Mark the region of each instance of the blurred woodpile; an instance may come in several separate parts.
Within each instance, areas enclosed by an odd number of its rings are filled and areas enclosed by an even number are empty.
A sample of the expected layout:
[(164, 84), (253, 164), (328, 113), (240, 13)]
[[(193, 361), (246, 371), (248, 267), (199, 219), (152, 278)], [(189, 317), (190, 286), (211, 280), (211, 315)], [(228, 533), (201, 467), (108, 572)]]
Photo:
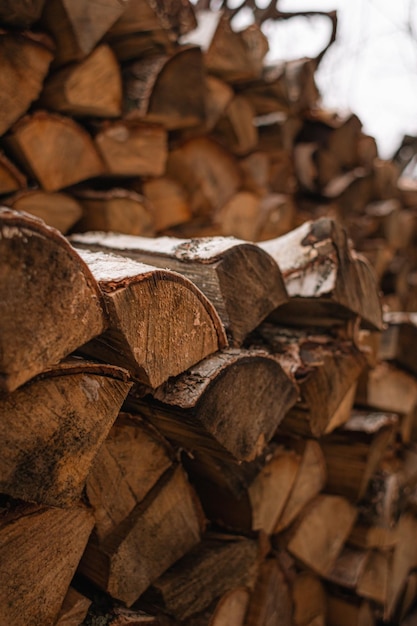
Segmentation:
[[(22, 626), (136, 626), (360, 626), (411, 623), (417, 592), (417, 363), (412, 344), (417, 332), (416, 183), (405, 176), (401, 159), (380, 160), (374, 139), (364, 133), (358, 116), (322, 110), (314, 76), (325, 49), (315, 58), (264, 65), (268, 44), (260, 26), (268, 19), (291, 19), (271, 2), (264, 10), (249, 2), (215, 11), (208, 1), (193, 7), (188, 1), (112, 0), (99, 4), (78, 0), (17, 1), (0, 6), (0, 203), (0, 389), (2, 458), (0, 462), (0, 623)], [(255, 23), (239, 32), (230, 21), (244, 6), (253, 9)], [(337, 16), (311, 11), (331, 20), (330, 45), (336, 35)]]

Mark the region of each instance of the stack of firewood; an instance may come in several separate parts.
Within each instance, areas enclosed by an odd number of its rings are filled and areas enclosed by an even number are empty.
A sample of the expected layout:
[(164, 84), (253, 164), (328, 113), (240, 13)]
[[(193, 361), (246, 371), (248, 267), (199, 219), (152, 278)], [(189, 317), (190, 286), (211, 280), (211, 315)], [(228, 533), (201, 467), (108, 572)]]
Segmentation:
[(412, 311), (417, 300), (415, 240), (416, 188), (392, 164), (378, 159), (374, 140), (363, 133), (356, 115), (342, 116), (321, 110), (314, 77), (318, 59), (305, 59), (264, 68), (267, 41), (257, 24), (235, 33), (227, 12), (195, 11), (188, 1), (112, 0), (97, 4), (81, 0), (21, 0), (0, 7), (0, 200), (0, 440), (0, 623), (16, 626), (134, 626), (372, 626), (378, 622), (405, 625), (417, 595), (417, 555), (414, 547), (417, 528), (417, 364), (410, 347), (417, 330), (413, 313), (382, 313), (381, 303), (396, 311)]

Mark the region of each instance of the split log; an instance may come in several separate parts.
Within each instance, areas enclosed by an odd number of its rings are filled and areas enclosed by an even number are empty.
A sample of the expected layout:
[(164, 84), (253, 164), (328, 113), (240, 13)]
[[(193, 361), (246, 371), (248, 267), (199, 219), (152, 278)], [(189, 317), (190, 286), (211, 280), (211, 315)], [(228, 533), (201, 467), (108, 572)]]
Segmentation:
[(301, 457), (299, 467), (290, 493), (283, 510), (274, 528), (274, 534), (278, 534), (283, 530), (289, 527), (292, 523), (299, 515), (306, 505), (316, 497), (324, 488), (326, 481), (326, 467), (322, 451), (318, 443), (312, 440), (303, 440), (294, 445), (295, 449)]
[(282, 237), (258, 244), (276, 260), (283, 274), (286, 286), (291, 299), (286, 308), (279, 311), (279, 319), (284, 321), (284, 313), (291, 324), (296, 323), (306, 325), (311, 317), (316, 324), (327, 323), (334, 324), (337, 318), (344, 319), (353, 318), (358, 314), (366, 328), (382, 329), (382, 314), (377, 285), (371, 269), (364, 259), (355, 256), (348, 244), (346, 234), (336, 222), (328, 218), (323, 218), (313, 222), (308, 222)]
[(291, 117), (280, 112), (256, 117), (254, 123), (257, 129), (259, 139), (257, 148), (275, 157), (283, 150), (290, 152), (293, 150), (295, 138), (301, 127), (301, 123), (299, 119)]
[(388, 588), (387, 601), (384, 613), (384, 618), (388, 619), (392, 617), (395, 610), (400, 599), (401, 594), (406, 584), (408, 575), (413, 569), (417, 568), (417, 548), (414, 540), (417, 529), (417, 521), (415, 517), (407, 513), (402, 515), (398, 523), (398, 540), (394, 550), (392, 564), (388, 581)]
[(19, 170), (6, 156), (1, 150), (0, 153), (0, 195), (2, 195), (15, 192), (26, 187), (26, 178)]
[(57, 620), (53, 626), (79, 626), (83, 623), (91, 604), (91, 600), (81, 594), (72, 587), (70, 587), (65, 597)]
[[(188, 222), (192, 217), (190, 208), (185, 191), (179, 183), (173, 179), (168, 177), (160, 177), (144, 181), (142, 185), (143, 194), (150, 203), (152, 208), (152, 214), (156, 232), (164, 231), (168, 228)], [(132, 232), (128, 234), (146, 234)]]
[(210, 459), (203, 462), (197, 453), (187, 466), (208, 519), (229, 529), (243, 533), (250, 533), (254, 531), (262, 531), (267, 534), (271, 534), (291, 492), (299, 467), (299, 459), (294, 451), (278, 446), (270, 446), (262, 456), (251, 463), (230, 462), (216, 465), (215, 460)]
[(0, 400), (0, 411), (4, 417), (0, 424), (0, 436), (3, 452), (0, 462), (0, 491), (15, 498), (53, 506), (68, 506), (79, 500), (95, 455), (108, 433), (131, 386), (124, 371), (107, 365), (99, 366), (74, 359), (45, 372), (22, 387)]
[(181, 623), (185, 626), (246, 626), (245, 617), (249, 600), (249, 591), (244, 587), (237, 587), (223, 594), (220, 598), (215, 600), (210, 607), (197, 615), (193, 616)]
[(216, 142), (206, 137), (201, 137), (189, 140), (169, 153), (167, 164), (167, 175), (178, 181), (186, 190), (192, 212), (197, 216), (209, 216), (221, 208), (240, 188), (242, 181), (241, 173), (237, 163), (230, 153)]
[(318, 495), (304, 510), (289, 532), (289, 540), (287, 546), (288, 551), (296, 558), (318, 574), (324, 576), (332, 569), (346, 541), (353, 526), (357, 513), (356, 509), (346, 500), (340, 496)]
[[(12, 391), (32, 377), (69, 354), (81, 345), (104, 330), (103, 302), (99, 289), (87, 267), (62, 235), (36, 218), (3, 208), (0, 212), (0, 253), (2, 273), (0, 303), (0, 315), (2, 322), (0, 337), (1, 345), (0, 386), (2, 390)], [(55, 271), (49, 271), (52, 262)]]
[(43, 11), (41, 23), (46, 30), (51, 33), (56, 43), (57, 48), (55, 54), (54, 65), (58, 66), (76, 60), (80, 60), (87, 56), (119, 17), (122, 15), (126, 5), (126, 1), (112, 0), (106, 0), (100, 4), (86, 3), (78, 0), (74, 2), (70, 0), (48, 0)]
[(160, 479), (147, 495), (133, 510), (130, 515), (100, 542), (94, 532), (79, 565), (79, 571), (95, 584), (115, 598), (124, 602), (127, 606), (131, 606), (152, 583), (175, 562), (199, 543), (203, 523), (200, 507), (181, 467), (177, 467), (164, 473)]
[(27, 0), (4, 0), (1, 5), (0, 10), (0, 22), (15, 27), (27, 28), (29, 27), (40, 18), (45, 0), (32, 0), (28, 3)]
[(213, 536), (207, 535), (203, 541), (156, 580), (142, 599), (147, 603), (182, 622), (190, 617), (199, 613), (211, 605), (214, 600), (228, 591), (242, 585), (252, 590), (256, 580), (259, 564), (259, 549), (257, 543), (253, 540), (231, 535)]
[(278, 266), (270, 257), (254, 245), (237, 239), (229, 238), (195, 239), (191, 240), (163, 237), (154, 239), (98, 233), (88, 233), (74, 236), (70, 240), (80, 249), (85, 246), (99, 250), (108, 250), (138, 261), (163, 268), (169, 268), (191, 280), (207, 297), (215, 307), (223, 323), (232, 344), (239, 345), (244, 339), (269, 313), (283, 304), (287, 298)]
[(82, 207), (83, 214), (76, 227), (77, 232), (93, 230), (124, 233), (134, 235), (153, 236), (155, 231), (155, 222), (153, 208), (145, 197), (131, 190), (120, 188), (113, 188), (107, 191), (79, 190), (75, 192), (76, 197)]
[(278, 563), (275, 559), (267, 559), (260, 567), (260, 572), (250, 599), (245, 622), (245, 626), (292, 626), (292, 606), (289, 588), (282, 571)]
[(95, 137), (95, 144), (106, 166), (108, 175), (126, 177), (131, 176), (160, 176), (164, 174), (167, 157), (167, 134), (162, 126), (133, 122), (120, 122), (104, 123)]
[(37, 99), (39, 95), (53, 57), (53, 43), (46, 35), (27, 32), (23, 34), (9, 33), (0, 29), (0, 64), (2, 68), (0, 79), (0, 135), (4, 134), (27, 110), (32, 102)]
[(276, 360), (259, 351), (227, 349), (202, 361), (180, 376), (167, 382), (149, 395), (143, 397), (143, 390), (136, 388), (129, 396), (127, 406), (150, 421), (169, 439), (186, 450), (207, 452), (214, 457), (252, 460), (273, 436), (280, 422), (296, 398), (295, 388)]
[(0, 520), (0, 575), (2, 582), (0, 589), (0, 618), (2, 623), (17, 626), (53, 626), (58, 616), (63, 601), (93, 526), (93, 519), (89, 511), (82, 507), (64, 509), (40, 507), (33, 505), (22, 505), (2, 509)]
[(123, 109), (126, 119), (145, 119), (150, 122), (161, 124), (169, 130), (186, 128), (200, 125), (205, 120), (205, 86), (202, 53), (198, 47), (178, 47), (171, 56), (153, 56), (133, 62), (123, 69), (124, 101)]
[(109, 118), (120, 117), (122, 112), (122, 84), (120, 68), (110, 48), (105, 45), (100, 45), (84, 60), (78, 63), (71, 64), (49, 76), (44, 85), (40, 99), (41, 106), (68, 115), (72, 115), (76, 117), (89, 116)]
[(356, 591), (359, 596), (370, 600), (383, 607), (386, 606), (387, 600), (389, 580), (391, 573), (391, 554), (388, 552), (373, 551), (369, 555), (363, 571), (362, 571), (356, 587)]
[(79, 250), (80, 256), (88, 265), (99, 285), (107, 308), (109, 328), (105, 333), (81, 348), (82, 353), (126, 367), (135, 377), (152, 387), (157, 387), (171, 376), (176, 376), (205, 357), (226, 346), (226, 337), (220, 320), (214, 308), (204, 295), (186, 278), (169, 270), (163, 270), (112, 254)]
[(81, 181), (99, 176), (104, 173), (104, 167), (91, 139), (85, 130), (72, 119), (55, 114), (49, 114), (44, 111), (39, 111), (21, 119), (13, 128), (5, 141), (10, 150), (30, 174), (34, 176), (46, 191), (57, 191)]
[(319, 578), (310, 572), (302, 571), (295, 576), (291, 583), (291, 596), (293, 608), (293, 622), (294, 626), (315, 626), (317, 620), (317, 626), (321, 624), (325, 625), (326, 608), (326, 600), (324, 588)]
[(375, 626), (376, 621), (372, 607), (369, 601), (347, 596), (341, 596), (327, 593), (327, 622), (328, 626)]
[(228, 105), (223, 114), (218, 120), (211, 132), (212, 136), (233, 153), (237, 155), (244, 155), (257, 147), (258, 135), (256, 127), (253, 122), (254, 112), (250, 104), (244, 96), (236, 95)]
[(381, 362), (376, 368), (364, 370), (363, 374), (360, 378), (356, 396), (356, 403), (361, 406), (369, 407), (377, 410), (397, 413), (401, 415), (407, 415), (412, 412), (417, 403), (417, 381), (414, 377), (386, 362)]
[(16, 211), (25, 212), (41, 219), (48, 225), (56, 229), (65, 234), (81, 217), (82, 213), (82, 209), (79, 203), (70, 195), (63, 193), (57, 193), (46, 192), (38, 189), (34, 190), (21, 191), (6, 200), (5, 203)]
[(410, 346), (413, 345), (417, 337), (417, 316), (412, 313), (388, 312), (384, 314), (384, 322), (386, 326), (381, 336), (381, 341), (379, 355), (381, 360), (393, 361), (415, 376), (417, 376), (417, 361), (412, 350), (410, 350)]
[(174, 455), (168, 444), (152, 426), (137, 418), (121, 413), (102, 446), (93, 463), (86, 485), (86, 493), (88, 500), (94, 511), (95, 523), (95, 531), (100, 541), (112, 533), (129, 515), (138, 503), (142, 501), (147, 494), (169, 468), (173, 465)]
[(353, 501), (360, 501), (366, 493), (369, 480), (378, 467), (389, 445), (393, 443), (398, 422), (398, 416), (394, 414), (386, 414), (354, 411), (350, 419), (342, 427), (320, 440), (320, 444), (322, 449), (328, 470), (328, 476), (326, 488), (329, 492), (344, 496)]
[(394, 547), (397, 541), (397, 527), (387, 528), (380, 526), (374, 526), (363, 524), (358, 521), (353, 528), (348, 540), (348, 543), (353, 546), (365, 550), (370, 550), (389, 551)]
[(340, 587), (354, 592), (359, 584), (369, 560), (370, 555), (369, 552), (346, 546), (345, 546), (339, 555), (330, 571), (326, 574), (325, 578), (334, 585), (338, 585)]
[(281, 363), (285, 370), (295, 377), (300, 390), (300, 396), (297, 402), (289, 411), (280, 427), (280, 432), (318, 437), (330, 432), (349, 419), (354, 399), (357, 380), (365, 364), (365, 357), (350, 341), (338, 340), (330, 335), (307, 330), (287, 329), (264, 322), (247, 340), (247, 344), (257, 348), (266, 350)]

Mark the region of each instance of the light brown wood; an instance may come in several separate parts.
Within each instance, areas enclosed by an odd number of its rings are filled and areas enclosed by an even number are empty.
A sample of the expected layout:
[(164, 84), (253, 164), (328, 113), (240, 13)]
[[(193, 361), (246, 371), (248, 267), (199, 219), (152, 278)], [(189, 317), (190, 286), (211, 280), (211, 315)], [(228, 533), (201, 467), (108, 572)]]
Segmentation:
[(39, 190), (32, 190), (22, 191), (7, 199), (6, 204), (16, 211), (23, 211), (41, 219), (47, 224), (64, 234), (81, 219), (82, 209), (77, 200), (68, 194), (55, 192), (47, 192)]
[(258, 139), (257, 129), (253, 122), (254, 112), (249, 102), (244, 96), (236, 95), (227, 106), (223, 114), (218, 120), (211, 132), (212, 136), (232, 152), (237, 155), (244, 155), (248, 153), (256, 147)]
[(68, 506), (79, 500), (95, 455), (108, 433), (131, 386), (124, 371), (107, 365), (100, 366), (75, 359), (49, 370), (0, 400), (0, 410), (4, 418), (1, 423), (0, 432), (3, 452), (0, 463), (0, 492), (26, 501), (58, 506)]
[(73, 587), (69, 587), (68, 591), (65, 597), (57, 620), (54, 626), (80, 626), (84, 620), (88, 612), (88, 610), (91, 604), (91, 600), (75, 590)]
[(244, 626), (245, 617), (249, 600), (249, 591), (243, 587), (237, 587), (223, 594), (220, 598), (215, 600), (209, 608), (186, 620), (181, 623), (185, 626)]
[(125, 367), (136, 377), (153, 388), (158, 386), (172, 376), (176, 376), (205, 357), (224, 347), (227, 343), (225, 333), (220, 320), (214, 308), (204, 295), (186, 278), (169, 270), (163, 270), (112, 254), (78, 249), (80, 256), (87, 264), (98, 283), (106, 304), (109, 327), (107, 332), (81, 348), (84, 354)]
[(2, 70), (0, 77), (0, 135), (4, 134), (20, 117), (24, 115), (32, 102), (37, 99), (41, 91), (43, 82), (46, 76), (53, 57), (53, 42), (45, 35), (32, 33), (16, 34), (0, 29), (0, 63)]
[(376, 620), (372, 610), (371, 604), (367, 601), (328, 594), (327, 597), (327, 622), (328, 626), (375, 626)]
[(50, 75), (45, 82), (40, 98), (40, 102), (43, 107), (65, 114), (78, 117), (87, 116), (110, 118), (121, 116), (122, 108), (122, 90), (121, 71), (112, 51), (107, 45), (99, 45), (85, 60), (67, 66)]
[[(3, 208), (0, 212), (0, 241), (1, 275), (0, 316), (2, 320), (0, 339), (1, 346), (0, 389), (11, 391), (65, 356), (93, 337), (101, 333), (105, 326), (102, 297), (91, 272), (61, 234), (34, 217)], [(55, 272), (48, 270), (52, 262)], [(45, 271), (35, 270), (43, 266)]]
[(153, 239), (138, 237), (130, 237), (99, 233), (87, 233), (71, 237), (71, 241), (80, 249), (84, 247), (116, 253), (146, 264), (170, 269), (183, 275), (192, 281), (207, 297), (217, 310), (232, 344), (240, 345), (248, 334), (252, 330), (272, 311), (282, 305), (288, 299), (278, 267), (268, 254), (262, 252), (257, 246), (238, 239), (218, 237), (187, 240), (165, 237)]
[(2, 195), (14, 192), (26, 187), (26, 178), (2, 151), (0, 151), (0, 192)]
[(364, 569), (360, 576), (356, 589), (358, 595), (375, 602), (382, 606), (386, 605), (388, 590), (388, 585), (391, 573), (391, 554), (386, 552), (373, 551), (370, 554)]
[[(143, 195), (149, 200), (154, 224), (157, 232), (161, 232), (168, 228), (187, 222), (191, 219), (191, 212), (185, 191), (181, 185), (174, 179), (165, 176), (144, 181), (143, 186)], [(132, 232), (129, 234), (145, 234)]]
[(91, 467), (86, 486), (86, 493), (89, 503), (93, 508), (95, 520), (95, 531), (100, 541), (116, 530), (118, 525), (122, 523), (168, 469), (173, 465), (174, 453), (158, 432), (138, 417), (134, 418), (122, 412), (104, 442)]
[(132, 391), (128, 403), (132, 410), (149, 419), (166, 437), (187, 450), (208, 452), (214, 457), (251, 460), (262, 451), (266, 442), (271, 439), (283, 417), (296, 398), (296, 392), (293, 384), (276, 361), (263, 353), (249, 350), (226, 349), (196, 364), (182, 375), (170, 380), (144, 399), (139, 388)]
[(80, 564), (79, 571), (114, 598), (121, 600), (128, 606), (132, 605), (147, 588), (154, 581), (174, 563), (199, 543), (202, 523), (201, 511), (196, 498), (181, 467), (167, 471), (150, 491), (143, 501), (136, 506), (126, 520), (100, 543), (94, 533), (88, 544)]
[(356, 402), (363, 406), (367, 406), (377, 410), (392, 412), (407, 415), (413, 410), (417, 402), (417, 382), (414, 377), (386, 362), (381, 362), (377, 367), (371, 370), (366, 369), (360, 379), (357, 392)]
[(417, 317), (414, 313), (388, 312), (384, 314), (384, 322), (386, 326), (382, 334), (379, 352), (379, 356), (381, 360), (386, 360), (393, 361), (413, 375), (417, 376), (417, 361), (412, 350), (410, 350), (410, 345), (414, 343), (417, 331)]
[(290, 626), (292, 622), (291, 618), (292, 608), (289, 588), (282, 571), (277, 561), (273, 559), (268, 559), (261, 565), (258, 578), (251, 596), (245, 622), (245, 626)]
[[(293, 620), (294, 626), (307, 626), (314, 625), (316, 620), (323, 619), (323, 624), (325, 624), (326, 608), (326, 596), (323, 586), (318, 577), (307, 571), (301, 571), (295, 578), (291, 586), (291, 593), (293, 608)], [(318, 621), (317, 626), (321, 623)]]
[(167, 157), (167, 134), (163, 127), (155, 125), (129, 122), (105, 123), (95, 137), (95, 144), (104, 162), (109, 175), (126, 177), (133, 176), (160, 176), (164, 173)]
[(407, 577), (412, 570), (417, 568), (417, 548), (414, 539), (417, 528), (417, 521), (415, 517), (409, 513), (405, 513), (400, 519), (398, 523), (398, 541), (395, 547), (393, 557), (392, 563), (388, 579), (388, 586), (387, 601), (384, 614), (384, 619), (389, 619), (393, 614), (396, 608), (407, 581)]
[(17, 626), (53, 626), (58, 616), (63, 601), (93, 526), (93, 519), (90, 512), (83, 506), (67, 509), (38, 507), (34, 505), (21, 505), (17, 507), (2, 508), (0, 519), (0, 574), (2, 582), (0, 589), (0, 619), (2, 623)]
[[(104, 173), (104, 166), (95, 148), (91, 138), (83, 128), (70, 118), (48, 113), (43, 110), (22, 118), (7, 138), (7, 146), (30, 174), (35, 177), (45, 191), (57, 191), (81, 181), (99, 176)], [(38, 150), (41, 145), (43, 150)]]
[(346, 500), (338, 496), (320, 495), (309, 505), (305, 508), (291, 533), (288, 545), (289, 552), (318, 574), (325, 575), (334, 565), (353, 526), (357, 513), (356, 509)]

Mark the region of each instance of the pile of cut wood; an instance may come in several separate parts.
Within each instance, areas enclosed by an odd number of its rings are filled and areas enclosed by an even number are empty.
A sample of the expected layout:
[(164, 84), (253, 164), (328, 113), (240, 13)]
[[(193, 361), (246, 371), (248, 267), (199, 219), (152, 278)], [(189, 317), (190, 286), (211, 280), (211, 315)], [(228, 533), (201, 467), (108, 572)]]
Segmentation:
[(356, 115), (343, 117), (321, 110), (314, 78), (318, 58), (263, 67), (268, 43), (257, 24), (239, 32), (232, 31), (229, 14), (194, 10), (189, 1), (111, 0), (98, 4), (80, 0), (22, 0), (0, 6), (0, 203), (0, 442), (0, 624), (20, 626), (373, 626), (377, 623), (411, 625), (417, 589), (417, 363), (411, 345), (417, 333), (415, 227), (417, 188), (391, 163), (378, 159), (374, 140), (363, 133)]

